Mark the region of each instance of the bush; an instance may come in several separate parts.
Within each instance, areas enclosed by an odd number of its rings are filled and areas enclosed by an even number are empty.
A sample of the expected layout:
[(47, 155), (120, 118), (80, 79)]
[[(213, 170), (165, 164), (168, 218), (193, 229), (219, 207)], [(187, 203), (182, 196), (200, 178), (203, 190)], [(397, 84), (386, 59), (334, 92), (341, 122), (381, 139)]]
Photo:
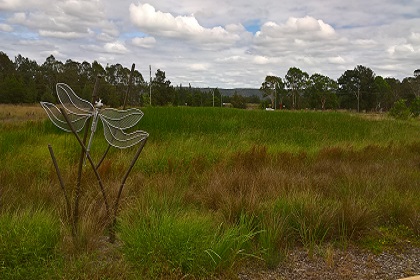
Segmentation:
[(420, 99), (419, 97), (415, 97), (417, 98), (412, 102), (410, 106), (410, 110), (414, 117), (418, 117), (420, 114)]
[(240, 95), (238, 95), (235, 91), (235, 93), (232, 97), (230, 101), (233, 108), (246, 109), (246, 101), (244, 97)]
[(397, 101), (396, 101), (391, 109), (390, 108), (389, 115), (397, 119), (403, 120), (407, 120), (410, 117), (411, 113), (410, 108), (408, 108), (406, 104), (406, 100), (402, 99), (401, 99)]

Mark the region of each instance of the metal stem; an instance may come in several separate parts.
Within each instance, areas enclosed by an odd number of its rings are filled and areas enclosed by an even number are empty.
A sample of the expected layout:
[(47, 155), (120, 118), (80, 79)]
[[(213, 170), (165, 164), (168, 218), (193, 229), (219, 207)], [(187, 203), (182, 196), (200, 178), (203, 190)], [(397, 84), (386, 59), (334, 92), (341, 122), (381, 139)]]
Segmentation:
[(129, 175), (137, 160), (141, 153), (143, 148), (147, 142), (147, 138), (145, 138), (142, 142), (133, 158), (131, 163), (122, 180), (118, 193), (117, 197), (115, 201), (113, 211), (114, 211), (112, 224), (110, 230), (110, 242), (113, 243), (115, 242), (115, 232), (116, 220), (118, 211), (119, 201), (120, 201), (122, 192), (125, 185), (125, 183)]
[(104, 187), (101, 179), (99, 174), (98, 173), (94, 163), (91, 157), (84, 144), (75, 130), (70, 121), (64, 109), (60, 107), (60, 110), (69, 126), (71, 130), (75, 136), (87, 158), (89, 162), (90, 163), (96, 177), (101, 190), (106, 208), (107, 216), (110, 217), (110, 211), (108, 201)]
[[(66, 214), (69, 220), (71, 220), (71, 206), (69, 198), (66, 191), (65, 187), (58, 164), (55, 157), (52, 146), (50, 145), (48, 145), (48, 147), (54, 166), (59, 180), (60, 186), (63, 192), (66, 204)], [(73, 226), (72, 231), (73, 236), (75, 236), (76, 232), (74, 227)], [(74, 226), (74, 225), (75, 224), (71, 225)]]
[[(78, 170), (78, 174), (76, 184), (74, 203), (73, 216), (73, 226), (76, 230), (77, 232), (77, 227), (79, 215), (79, 203), (81, 192), (81, 185), (82, 169), (84, 164), (85, 158), (85, 150), (82, 148), (81, 154), (79, 160)], [(99, 83), (101, 76), (98, 75), (96, 78), (94, 88), (92, 95), (92, 103), (93, 105), (97, 95), (97, 90), (99, 86)], [(85, 129), (83, 139), (83, 144), (84, 146), (87, 140), (88, 134), (88, 133), (91, 121), (91, 119), (89, 119), (85, 127)], [(67, 118), (66, 119), (66, 120), (73, 131), (74, 129), (70, 123)], [(61, 109), (62, 113), (65, 111)], [(77, 133), (74, 134), (78, 137)], [(67, 117), (67, 115), (63, 114), (66, 117)]]

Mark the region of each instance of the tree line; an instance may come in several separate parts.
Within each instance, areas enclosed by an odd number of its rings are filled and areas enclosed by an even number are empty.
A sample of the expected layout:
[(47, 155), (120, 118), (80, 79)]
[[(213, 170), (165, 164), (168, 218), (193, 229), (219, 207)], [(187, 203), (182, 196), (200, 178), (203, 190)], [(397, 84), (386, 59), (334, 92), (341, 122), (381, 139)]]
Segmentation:
[(264, 96), (270, 97), (272, 108), (290, 108), (294, 109), (307, 108), (318, 109), (322, 110), (329, 109), (348, 109), (360, 111), (387, 111), (392, 108), (396, 101), (402, 100), (408, 106), (417, 106), (416, 104), (420, 102), (420, 76), (414, 77), (407, 77), (400, 81), (395, 78), (385, 78), (376, 75), (370, 68), (358, 64), (354, 69), (346, 70), (336, 81), (324, 75), (316, 73), (309, 76), (309, 74), (296, 67), (291, 67), (283, 78), (275, 76), (267, 76), (259, 89), (264, 92)]
[(247, 103), (260, 103), (262, 107), (271, 107), (275, 109), (348, 109), (370, 111), (389, 110), (397, 100), (403, 100), (407, 105), (420, 103), (420, 76), (403, 78), (402, 82), (394, 78), (384, 78), (376, 75), (370, 68), (360, 65), (351, 70), (347, 70), (336, 80), (317, 73), (311, 75), (295, 67), (291, 67), (283, 78), (276, 76), (266, 76), (259, 89), (260, 94), (251, 96), (241, 95), (241, 90), (236, 91), (230, 96), (224, 96), (218, 88), (211, 88), (203, 89), (180, 85), (173, 86), (163, 70), (158, 69), (149, 82), (143, 78), (142, 74), (136, 70), (131, 74), (131, 70), (119, 64), (108, 65), (104, 68), (97, 60), (91, 63), (85, 61), (79, 62), (69, 59), (63, 63), (51, 55), (40, 65), (35, 61), (20, 55), (16, 56), (13, 62), (4, 52), (0, 52), (0, 103), (33, 103), (41, 101), (56, 102), (55, 85), (59, 82), (67, 83), (81, 98), (90, 100), (96, 77), (102, 77), (99, 92), (103, 103), (113, 107), (118, 107), (123, 104), (131, 75), (131, 83), (128, 104), (135, 106), (164, 106), (168, 105), (179, 106), (222, 106), (227, 103), (236, 108), (246, 108)]

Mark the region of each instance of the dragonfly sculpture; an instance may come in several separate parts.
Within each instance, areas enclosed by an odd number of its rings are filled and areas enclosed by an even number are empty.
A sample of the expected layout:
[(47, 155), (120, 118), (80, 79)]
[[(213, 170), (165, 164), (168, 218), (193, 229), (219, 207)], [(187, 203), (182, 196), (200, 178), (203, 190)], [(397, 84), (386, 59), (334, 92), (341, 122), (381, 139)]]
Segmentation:
[[(132, 147), (148, 137), (148, 133), (144, 131), (138, 130), (127, 134), (125, 130), (131, 128), (136, 125), (143, 116), (143, 112), (139, 109), (133, 108), (125, 110), (119, 110), (112, 108), (106, 108), (102, 109), (103, 104), (100, 100), (95, 102), (95, 105), (77, 96), (67, 84), (61, 83), (56, 84), (57, 95), (60, 103), (64, 109), (72, 126), (76, 132), (80, 132), (84, 127), (88, 120), (92, 118), (91, 132), (86, 151), (89, 152), (99, 119), (102, 121), (105, 139), (110, 145), (120, 149)], [(43, 107), (51, 121), (58, 127), (65, 131), (70, 132), (72, 131), (69, 124), (60, 110), (56, 105), (48, 102), (41, 102), (41, 106)]]
[[(50, 119), (56, 126), (65, 131), (74, 133), (83, 150), (79, 163), (79, 169), (77, 181), (75, 189), (74, 202), (73, 206), (71, 205), (67, 190), (62, 179), (51, 145), (49, 145), (50, 153), (65, 197), (67, 212), (72, 223), (72, 234), (76, 236), (79, 213), (79, 197), (81, 193), (81, 181), (83, 160), (82, 155), (89, 161), (98, 182), (103, 197), (107, 215), (110, 220), (110, 242), (115, 242), (115, 227), (118, 207), (124, 185), (146, 142), (149, 135), (146, 131), (138, 130), (131, 132), (127, 132), (126, 130), (134, 127), (140, 120), (143, 116), (143, 112), (139, 109), (133, 108), (125, 110), (119, 110), (112, 108), (103, 108), (101, 100), (92, 103), (77, 96), (73, 90), (65, 83), (58, 83), (56, 87), (58, 99), (60, 104), (56, 105), (48, 102), (40, 102)], [(140, 143), (130, 165), (124, 175), (113, 205), (113, 214), (111, 211), (108, 195), (98, 172), (99, 167), (111, 146), (122, 149), (131, 147)], [(99, 120), (102, 122), (105, 139), (109, 144), (108, 148), (99, 163), (95, 166), (89, 152), (92, 142)], [(84, 140), (81, 140), (78, 134), (90, 121), (92, 121), (89, 140), (86, 148), (85, 143), (88, 131), (86, 126)], [(131, 71), (134, 72), (134, 63)], [(96, 82), (100, 81), (98, 76)], [(94, 90), (93, 95), (97, 92)]]

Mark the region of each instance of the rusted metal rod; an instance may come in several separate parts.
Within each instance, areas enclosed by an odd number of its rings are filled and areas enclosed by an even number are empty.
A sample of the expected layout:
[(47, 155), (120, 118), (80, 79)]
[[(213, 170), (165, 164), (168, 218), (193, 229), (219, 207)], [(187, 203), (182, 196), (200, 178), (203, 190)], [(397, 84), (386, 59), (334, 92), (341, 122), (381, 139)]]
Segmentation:
[[(71, 211), (71, 206), (70, 202), (61, 174), (56, 158), (54, 154), (53, 149), (51, 145), (48, 145), (48, 148), (53, 162), (60, 185), (61, 188), (63, 192), (66, 204), (66, 214), (70, 222), (72, 220)], [(76, 233), (73, 222), (72, 225), (72, 233), (74, 237)]]
[(109, 205), (104, 186), (103, 185), (102, 181), (93, 161), (86, 147), (75, 130), (69, 119), (67, 114), (63, 108), (59, 108), (69, 126), (83, 150), (89, 162), (90, 163), (96, 177), (101, 190), (106, 208), (107, 216), (110, 217), (110, 210)]

